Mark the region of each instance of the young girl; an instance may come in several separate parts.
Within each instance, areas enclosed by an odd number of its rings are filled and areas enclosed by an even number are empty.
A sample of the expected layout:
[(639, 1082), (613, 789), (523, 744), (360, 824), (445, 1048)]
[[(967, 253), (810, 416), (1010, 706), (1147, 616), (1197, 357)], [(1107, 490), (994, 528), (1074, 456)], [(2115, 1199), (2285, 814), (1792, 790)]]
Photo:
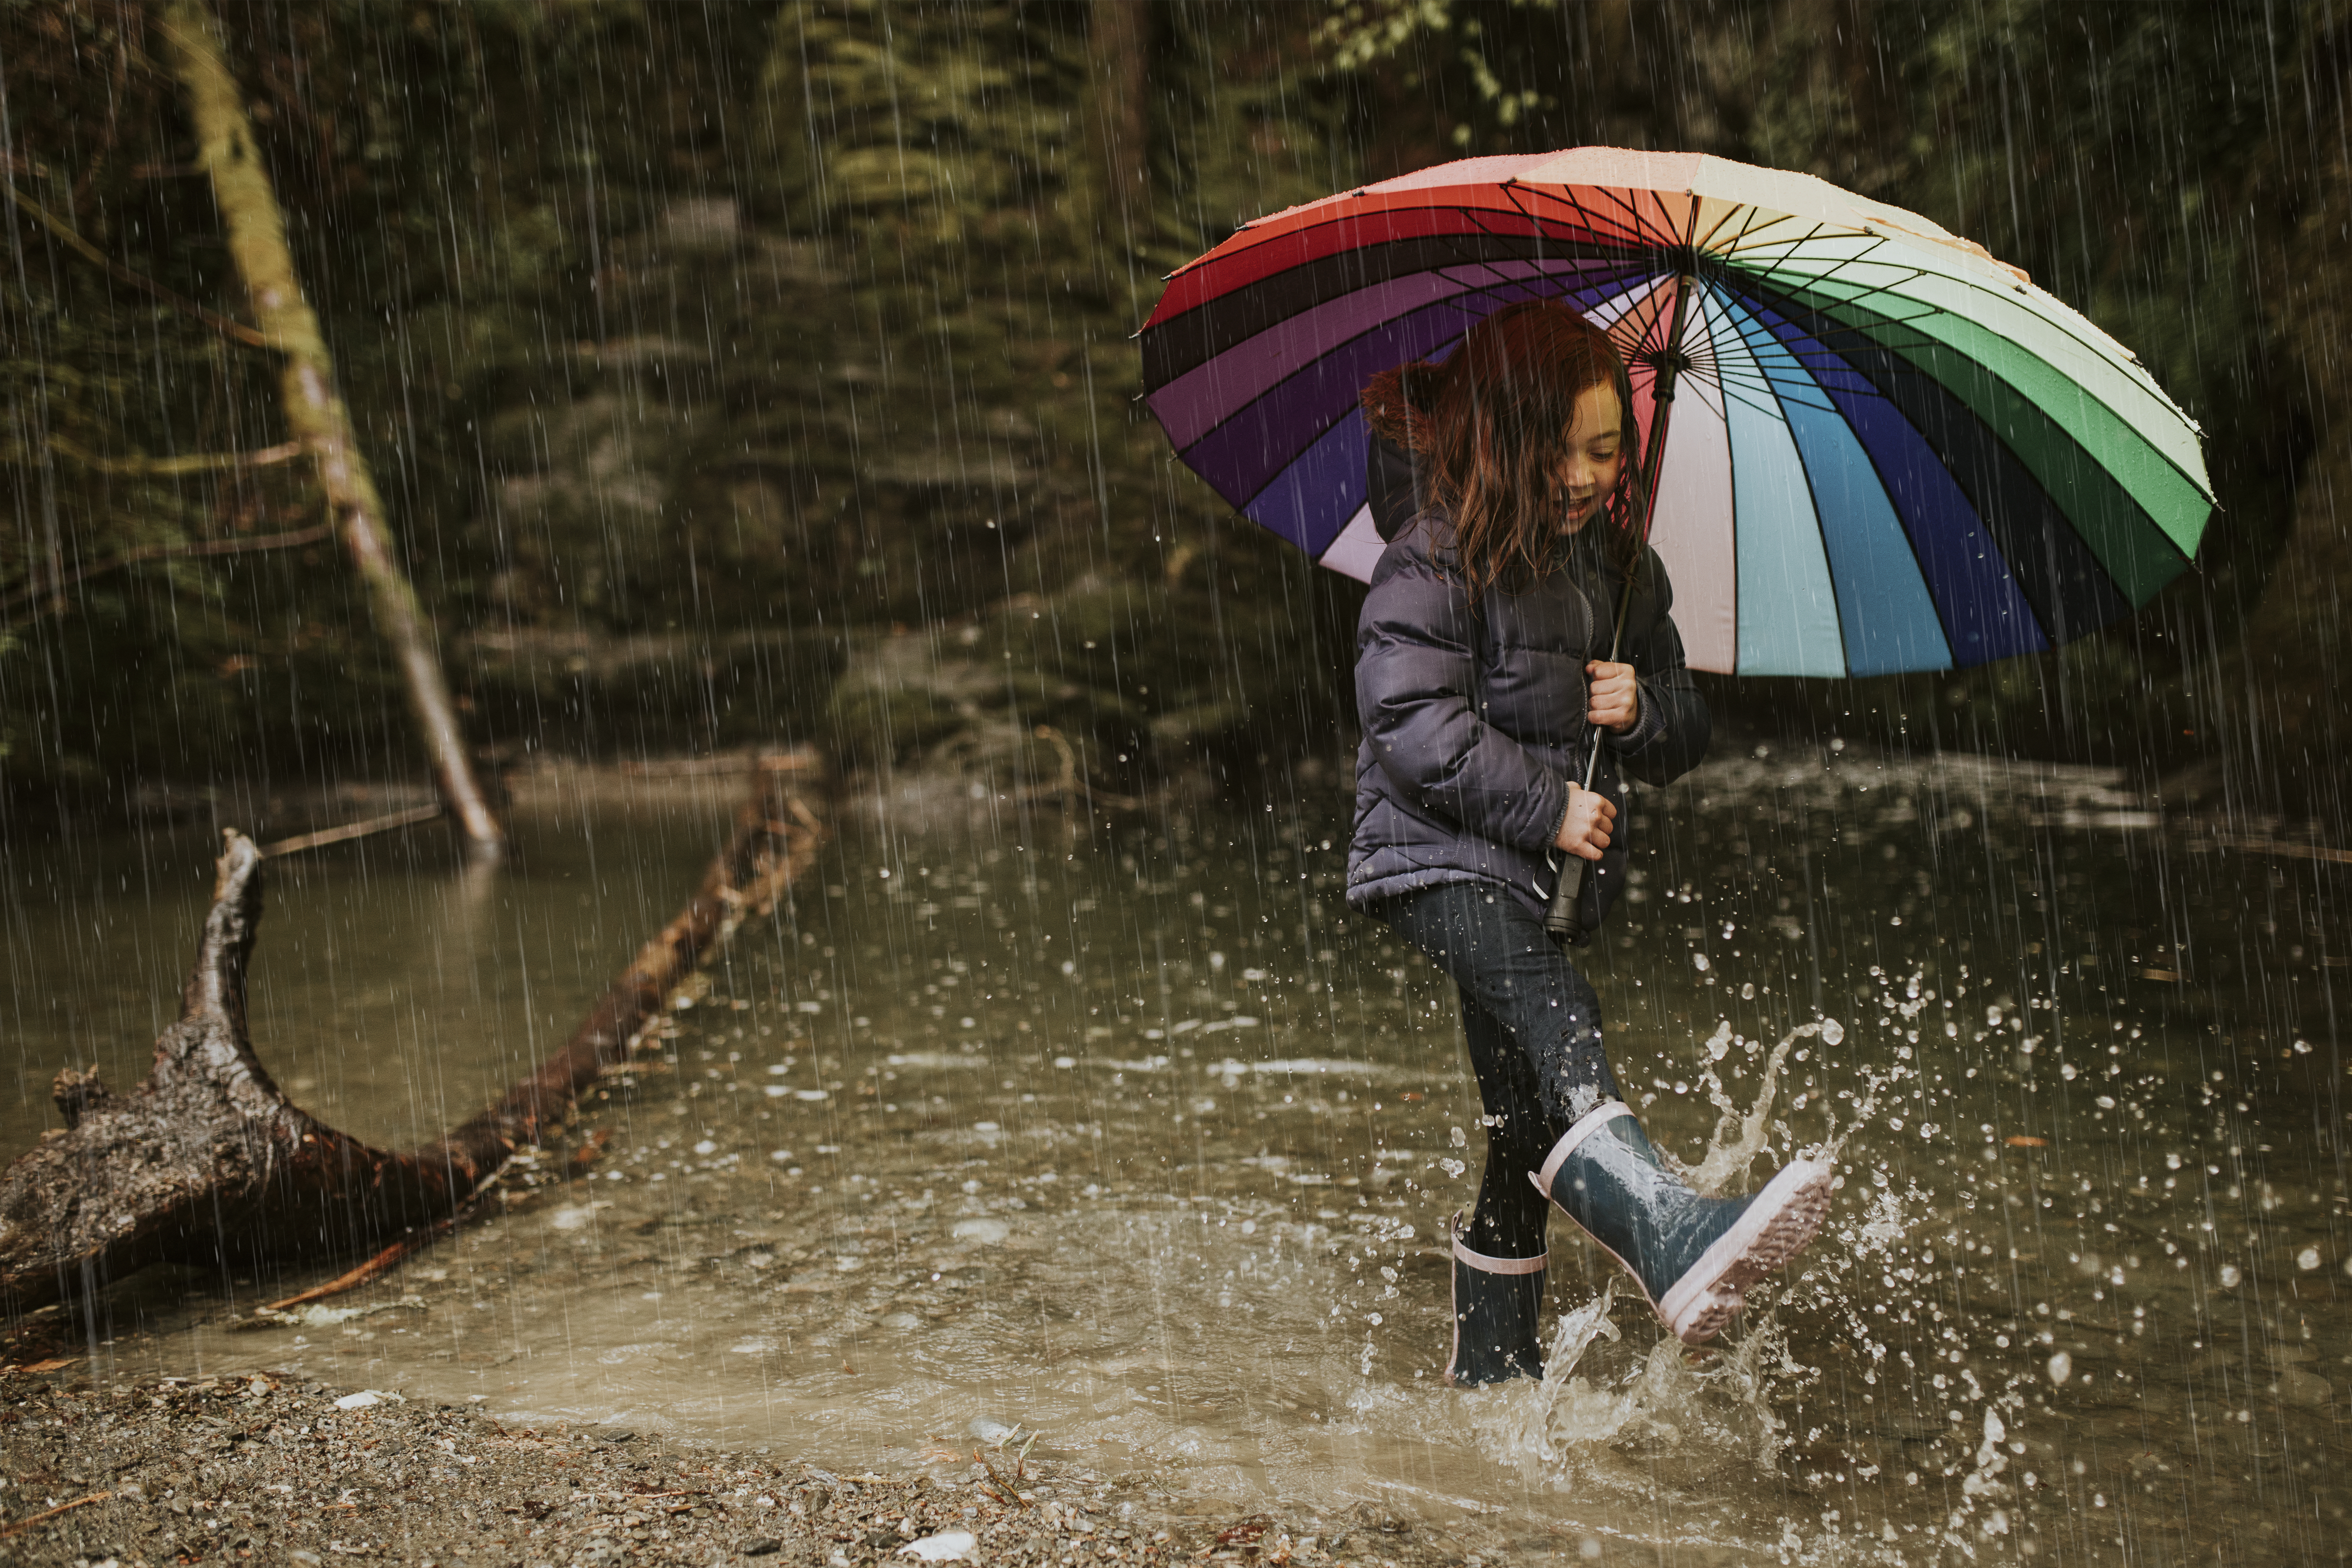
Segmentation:
[[(1447, 1381), (1473, 1385), (1542, 1373), (1536, 1322), (1543, 1292), (1548, 1204), (1556, 1204), (1631, 1272), (1668, 1329), (1689, 1344), (1708, 1340), (1741, 1308), (1743, 1290), (1810, 1243), (1827, 1207), (1830, 1171), (1815, 1162), (1794, 1161), (1752, 1197), (1701, 1198), (1662, 1164), (1619, 1094), (1604, 1051), (1596, 992), (1541, 926), (1560, 852), (1592, 862), (1582, 891), (1582, 928), (1596, 929), (1625, 880), (1620, 773), (1661, 785), (1690, 769), (1706, 751), (1711, 719), (1685, 669), (1663, 563), (1636, 538), (1642, 517), (1630, 385), (1608, 337), (1564, 303), (1510, 305), (1473, 329), (1444, 364), (1411, 364), (1375, 378), (1362, 398), (1377, 436), (1410, 453), (1423, 507), (1380, 559), (1360, 618), (1356, 685), (1362, 731), (1348, 896), (1434, 959), (1458, 984), (1465, 1035), (1486, 1113), (1488, 1156), (1472, 1222), (1453, 1229), (1454, 1343)], [(1606, 659), (1627, 572), (1636, 575), (1620, 663)], [(1601, 748), (1591, 790), (1579, 785), (1591, 747)]]

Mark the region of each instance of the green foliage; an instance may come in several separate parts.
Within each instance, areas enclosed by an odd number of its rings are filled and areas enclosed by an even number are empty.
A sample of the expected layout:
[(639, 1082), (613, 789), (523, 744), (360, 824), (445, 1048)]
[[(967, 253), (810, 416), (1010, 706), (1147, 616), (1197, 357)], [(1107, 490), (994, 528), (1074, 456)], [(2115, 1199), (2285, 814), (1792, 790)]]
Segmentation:
[[(823, 728), (840, 652), (904, 626), (985, 621), (1010, 598), (1052, 603), (1072, 580), (1157, 586), (1174, 558), (1202, 558), (1224, 508), (1174, 467), (1159, 434), (1129, 402), (1139, 373), (1129, 337), (1164, 271), (1260, 213), (1316, 196), (1345, 177), (1301, 17), (1191, 3), (1153, 6), (1148, 37), (1147, 204), (1129, 225), (1108, 220), (1087, 131), (1102, 79), (1084, 4), (758, 0), (717, 8), (527, 0), (451, 7), (420, 0), (223, 1), (222, 13), (299, 256), (414, 576), (441, 621), (486, 738), (673, 747)], [(386, 767), (405, 750), (333, 550), (137, 566), (38, 594), (39, 582), (155, 545), (300, 528), (317, 514), (298, 467), (162, 479), (78, 467), (47, 441), (112, 459), (255, 449), (278, 441), (272, 360), (122, 286), (17, 216), (14, 232), (38, 264), (7, 274), (0, 463), (19, 524), (0, 539), (0, 570), (26, 599), (0, 655), (0, 723), (39, 740), (0, 759), (15, 781), (285, 764)], [(237, 309), (205, 183), (183, 177), (188, 137), (136, 8), (0, 0), (0, 59), (29, 173), (18, 180), (122, 264), (218, 312)], [(1080, 674), (1041, 665), (997, 685), (1044, 721), (1140, 729), (1152, 714)], [(1281, 577), (1230, 576), (1220, 595), (1225, 624), (1288, 612)], [(733, 704), (663, 697), (690, 648)], [(806, 680), (754, 678), (768, 648), (814, 659)], [(86, 689), (134, 669), (96, 705)]]
[(1066, 177), (1068, 108), (1082, 89), (1079, 55), (1066, 36), (1068, 17), (1056, 16), (1040, 28), (1010, 4), (966, 7), (931, 16), (877, 0), (799, 0), (780, 13), (761, 83), (775, 155), (767, 179), (787, 224), (804, 232), (824, 229), (852, 214), (902, 211), (914, 215), (914, 228), (950, 242), (964, 233), (968, 218), (1059, 186)]
[[(1259, 214), (1451, 155), (1588, 143), (1689, 147), (1808, 170), (1935, 217), (2022, 266), (2130, 344), (2207, 425), (2231, 514), (2200, 577), (2134, 629), (2039, 665), (1886, 695), (1928, 724), (1958, 710), (2018, 735), (2053, 691), (2070, 713), (2157, 712), (2141, 699), (2259, 591), (2315, 408), (2279, 279), (2332, 123), (2317, 1), (2277, 12), (2278, 43), (2221, 1), (2089, 8), (2041, 0), (1922, 9), (1879, 0), (1339, 1), (1325, 8), (1151, 0), (1136, 57), (1110, 56), (1082, 0), (751, 0), (704, 7), (612, 0), (224, 0), (223, 14), (298, 251), (412, 572), (440, 621), (484, 739), (598, 747), (730, 744), (765, 732), (840, 737), (859, 757), (903, 758), (956, 745), (954, 723), (1066, 735), (1104, 778), (1175, 748), (1323, 746), (1344, 719), (1349, 595), (1230, 513), (1179, 465), (1139, 407), (1132, 334), (1165, 273)], [(278, 767), (398, 767), (405, 731), (333, 549), (142, 564), (76, 577), (135, 551), (307, 527), (317, 501), (298, 465), (163, 476), (142, 458), (259, 450), (279, 441), (271, 357), (106, 274), (11, 205), (0, 287), (0, 779), (20, 784)], [(13, 183), (122, 266), (217, 312), (237, 308), (209, 199), (138, 8), (104, 0), (0, 0)], [(903, 627), (939, 632), (946, 674), (876, 685)], [(1139, 136), (1140, 205), (1120, 206), (1102, 137)]]
[(1542, 39), (1567, 21), (1560, 0), (1507, 0), (1503, 5), (1470, 5), (1456, 0), (1330, 0), (1330, 8), (1316, 37), (1339, 70), (1402, 69), (1412, 86), (1421, 85), (1433, 55), (1440, 71), (1465, 78), (1475, 110), (1452, 124), (1449, 139), (1458, 150), (1471, 148), (1482, 131), (1507, 137), (1530, 121), (1558, 112), (1559, 98), (1524, 69), (1526, 31), (1531, 22)]

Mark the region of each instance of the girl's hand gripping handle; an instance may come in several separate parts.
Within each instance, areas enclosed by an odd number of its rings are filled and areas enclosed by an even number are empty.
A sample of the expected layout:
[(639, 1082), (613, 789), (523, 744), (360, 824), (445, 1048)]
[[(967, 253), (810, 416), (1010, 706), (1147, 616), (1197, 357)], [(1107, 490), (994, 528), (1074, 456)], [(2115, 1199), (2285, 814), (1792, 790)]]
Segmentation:
[(1600, 793), (1571, 785), (1567, 809), (1553, 844), (1566, 852), (1544, 919), (1545, 930), (1557, 940), (1580, 941), (1584, 934), (1576, 915), (1588, 861), (1599, 862), (1611, 840), (1616, 808)]

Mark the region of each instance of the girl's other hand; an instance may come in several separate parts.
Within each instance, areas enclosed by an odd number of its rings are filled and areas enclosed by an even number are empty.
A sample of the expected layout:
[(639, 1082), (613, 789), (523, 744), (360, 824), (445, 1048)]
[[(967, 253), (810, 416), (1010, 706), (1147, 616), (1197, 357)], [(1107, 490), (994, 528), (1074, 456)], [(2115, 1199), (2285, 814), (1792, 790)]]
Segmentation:
[(1619, 734), (1628, 733), (1636, 726), (1639, 711), (1639, 684), (1633, 665), (1595, 660), (1584, 666), (1588, 680), (1588, 722)]
[(1599, 861), (1610, 841), (1617, 808), (1600, 793), (1570, 785), (1568, 807), (1559, 831), (1554, 841), (1556, 847), (1590, 861)]

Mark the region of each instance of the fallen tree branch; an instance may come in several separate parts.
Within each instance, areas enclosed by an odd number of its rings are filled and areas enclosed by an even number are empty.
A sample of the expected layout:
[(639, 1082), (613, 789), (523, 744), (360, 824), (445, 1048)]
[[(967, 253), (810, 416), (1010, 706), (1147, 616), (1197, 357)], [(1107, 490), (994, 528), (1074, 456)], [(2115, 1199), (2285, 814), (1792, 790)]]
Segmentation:
[(478, 1184), (494, 1173), (516, 1147), (538, 1144), (547, 1129), (564, 1114), (580, 1091), (627, 1058), (638, 1034), (658, 1013), (670, 991), (696, 968), (703, 954), (732, 935), (746, 915), (768, 913), (812, 859), (823, 835), (822, 822), (786, 783), (803, 763), (788, 756), (760, 766), (752, 802), (745, 808), (733, 843), (714, 861), (696, 894), (614, 981), (565, 1047), (493, 1105), (418, 1156), (443, 1160)]
[(110, 257), (83, 237), (66, 222), (10, 183), (6, 192), (17, 205), (37, 220), (64, 245), (119, 280), (142, 290), (161, 302), (192, 316), (219, 333), (252, 346), (266, 348), (276, 346), (269, 337), (251, 327), (211, 310)]
[(391, 1270), (411, 1254), (431, 1245), (456, 1226), (462, 1215), (453, 1215), (397, 1240), (356, 1267), (333, 1279), (263, 1307), (263, 1313), (277, 1313), (347, 1292)]
[(160, 1036), (149, 1078), (128, 1095), (112, 1095), (93, 1072), (60, 1072), (54, 1095), (67, 1124), (0, 1173), (0, 1307), (15, 1314), (64, 1296), (86, 1296), (134, 1270), (160, 1260), (207, 1265), (289, 1264), (383, 1253), (414, 1237), (425, 1239), (456, 1217), (519, 1148), (541, 1143), (604, 1069), (622, 1063), (673, 992), (748, 915), (768, 911), (812, 862), (824, 837), (823, 821), (792, 789), (796, 758), (761, 769), (732, 836), (681, 912), (641, 949), (562, 1049), (482, 1113), (424, 1148), (404, 1154), (378, 1149), (331, 1128), (288, 1101), (255, 1053), (247, 1033), (245, 979), (261, 910), (261, 852), (247, 837), (229, 831), (179, 1020)]
[(1022, 1498), (1014, 1483), (1007, 1481), (996, 1469), (984, 1448), (975, 1448), (972, 1451), (973, 1459), (982, 1465), (988, 1477), (1003, 1494), (1009, 1505), (1026, 1508), (1027, 1504)]
[(2220, 846), (2247, 853), (2297, 858), (2324, 862), (2344, 864), (2352, 863), (2352, 852), (2312, 842), (2301, 842), (2261, 835), (2216, 832), (2212, 841)]
[(13, 615), (42, 600), (54, 601), (68, 590), (98, 576), (148, 562), (215, 558), (232, 555), (289, 549), (328, 541), (335, 536), (334, 525), (328, 523), (303, 529), (275, 534), (144, 547), (130, 550), (96, 564), (67, 573), (56, 582), (37, 589), (24, 589), (0, 601), (0, 612)]
[(290, 442), (247, 452), (186, 454), (163, 457), (111, 457), (89, 452), (65, 437), (52, 435), (47, 443), (51, 450), (98, 472), (131, 476), (163, 476), (229, 471), (278, 465), (301, 456), (306, 449), (300, 442)]
[(259, 852), (266, 859), (348, 841), (437, 819), (444, 811), (438, 803), (405, 810), (288, 838), (262, 846)]

